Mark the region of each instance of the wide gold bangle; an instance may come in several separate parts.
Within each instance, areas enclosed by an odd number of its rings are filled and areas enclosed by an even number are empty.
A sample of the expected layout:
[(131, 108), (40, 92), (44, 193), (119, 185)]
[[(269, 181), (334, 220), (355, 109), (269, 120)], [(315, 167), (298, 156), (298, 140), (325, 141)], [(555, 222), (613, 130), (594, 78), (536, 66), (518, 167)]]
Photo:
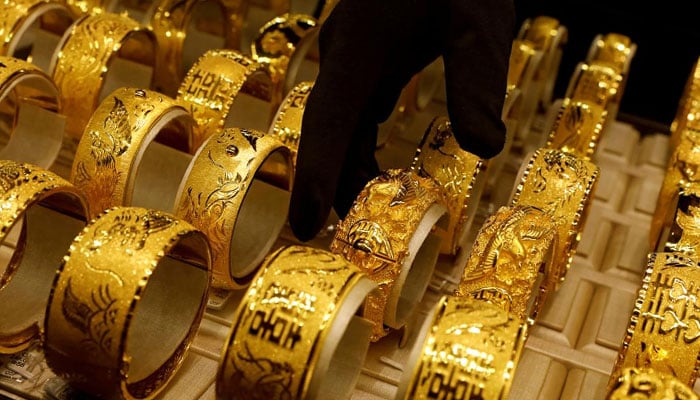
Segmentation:
[[(158, 42), (157, 67), (153, 86), (156, 90), (174, 97), (185, 74), (198, 57), (209, 50), (219, 48), (240, 49), (241, 33), (245, 15), (248, 9), (248, 2), (240, 0), (219, 0), (210, 3), (193, 0), (157, 0), (147, 18)], [(204, 9), (198, 14), (199, 8), (209, 5), (211, 10)], [(192, 29), (190, 25), (195, 25), (198, 29)], [(213, 20), (211, 16), (219, 16)]]
[[(153, 141), (163, 131), (172, 145), (182, 151), (186, 151), (193, 121), (191, 117), (179, 103), (157, 92), (131, 88), (120, 88), (113, 92), (101, 103), (92, 116), (78, 145), (71, 170), (71, 181), (87, 195), (92, 217), (110, 207), (121, 205), (136, 205), (159, 209), (171, 210), (177, 193), (177, 188), (189, 162), (189, 156), (181, 163), (169, 163), (168, 159), (178, 157), (179, 152)], [(136, 187), (142, 187), (141, 182), (148, 182), (149, 187), (145, 190), (135, 191)], [(165, 193), (169, 193), (171, 197), (164, 200)]]
[(622, 85), (623, 77), (615, 68), (605, 65), (579, 63), (571, 79), (567, 90), (566, 97), (580, 101), (584, 101), (607, 108), (610, 103), (614, 101)]
[(177, 371), (196, 332), (206, 306), (210, 279), (208, 246), (205, 237), (191, 225), (169, 214), (149, 209), (117, 207), (106, 211), (93, 221), (76, 237), (56, 275), (46, 312), (46, 336), (44, 349), (47, 363), (56, 374), (85, 392), (107, 398), (143, 399), (155, 396)]
[(606, 65), (615, 69), (620, 74), (625, 75), (629, 73), (630, 65), (636, 50), (636, 46), (628, 36), (617, 33), (608, 33), (604, 35), (598, 35), (594, 38), (585, 61), (590, 64), (599, 64)]
[[(700, 347), (700, 324), (699, 319), (700, 307), (697, 303), (697, 298), (700, 287), (700, 264), (697, 258), (685, 256), (681, 253), (650, 253), (648, 265), (615, 366), (613, 370), (618, 372), (627, 367), (649, 368), (674, 376), (684, 383), (692, 387), (698, 374)], [(611, 379), (617, 379), (614, 372)]]
[(103, 13), (98, 15), (83, 17), (76, 21), (64, 36), (52, 61), (53, 79), (59, 89), (67, 118), (66, 125), (67, 132), (77, 139), (81, 137), (90, 117), (98, 104), (106, 94), (119, 87), (125, 86), (119, 79), (128, 76), (129, 85), (137, 87), (150, 87), (155, 57), (156, 45), (153, 33), (142, 27), (136, 22), (126, 17), (114, 14)]
[(437, 117), (432, 122), (425, 135), (420, 143), (411, 168), (421, 176), (431, 178), (441, 187), (446, 195), (448, 209), (450, 218), (448, 226), (444, 233), (441, 252), (455, 255), (464, 244), (468, 231), (473, 221), (484, 182), (483, 176), (479, 174), (484, 170), (484, 163), (482, 159), (461, 149), (452, 133), (449, 120), (445, 117)]
[[(273, 108), (279, 103), (273, 99), (273, 86), (266, 68), (261, 64), (253, 61), (239, 52), (232, 50), (211, 50), (204, 54), (188, 72), (178, 91), (178, 99), (190, 110), (197, 124), (194, 130), (190, 150), (193, 154), (208, 137), (217, 133), (226, 127), (241, 126), (262, 131), (268, 130)], [(231, 109), (235, 105), (246, 112)], [(245, 119), (246, 123), (241, 122)]]
[(274, 137), (246, 129), (229, 128), (210, 138), (201, 148), (192, 162), (187, 176), (180, 187), (176, 207), (176, 214), (203, 231), (208, 238), (212, 249), (213, 286), (230, 289), (248, 286), (262, 260), (274, 243), (286, 220), (288, 210), (293, 169), (291, 155), (286, 147)]
[(413, 400), (432, 399), (507, 399), (515, 372), (527, 336), (527, 324), (495, 305), (469, 298), (444, 296), (437, 305), (433, 317), (426, 320), (420, 340), (411, 353), (407, 365), (414, 365), (413, 370), (408, 370), (399, 386), (397, 399)]
[(447, 222), (447, 206), (443, 195), (436, 184), (430, 179), (421, 177), (409, 170), (387, 170), (367, 184), (357, 198), (346, 218), (339, 222), (335, 236), (330, 248), (332, 252), (339, 254), (365, 271), (379, 286), (379, 290), (369, 296), (362, 309), (362, 315), (373, 323), (373, 342), (389, 333), (387, 327), (398, 329), (404, 326), (424, 294), (435, 266), (441, 241), (440, 237), (431, 233), (436, 224), (445, 226)]
[(1, 129), (1, 139), (4, 145), (0, 150), (0, 159), (21, 161), (31, 163), (46, 168), (50, 167), (58, 155), (62, 144), (65, 118), (60, 113), (60, 105), (58, 92), (56, 87), (48, 76), (37, 67), (30, 63), (15, 58), (0, 56), (0, 118), (9, 123)]
[(301, 82), (294, 87), (287, 95), (281, 104), (271, 124), (269, 133), (280, 139), (290, 150), (295, 161), (298, 148), (301, 134), (302, 122), (307, 100), (310, 93), (313, 87), (314, 82)]
[(225, 348), (216, 381), (217, 397), (223, 399), (250, 398), (250, 393), (263, 393), (273, 399), (323, 399), (348, 398), (354, 387), (369, 346), (370, 324), (354, 315), (361, 303), (375, 286), (358, 268), (340, 257), (318, 249), (299, 246), (283, 247), (269, 256), (243, 298), (234, 319), (234, 324)]
[(699, 398), (690, 387), (671, 375), (659, 372), (649, 368), (625, 368), (619, 374), (616, 380), (611, 383), (611, 387), (606, 396), (605, 400), (698, 400)]
[[(467, 296), (494, 304), (523, 321), (532, 324), (545, 303), (549, 288), (554, 261), (551, 252), (557, 245), (557, 227), (552, 217), (541, 210), (530, 206), (516, 206), (512, 207), (502, 207), (484, 223), (478, 233), (462, 276), (456, 296)], [(543, 275), (540, 279), (540, 270)]]
[(540, 149), (533, 153), (525, 166), (512, 197), (511, 205), (533, 206), (540, 209), (552, 217), (557, 226), (558, 242), (552, 256), (554, 260), (550, 280), (556, 290), (563, 280), (570, 266), (583, 229), (599, 173), (599, 169), (595, 164), (558, 150), (548, 149)]
[[(0, 353), (15, 353), (28, 347), (36, 340), (41, 339), (46, 302), (50, 292), (56, 269), (71, 242), (84, 226), (87, 212), (84, 197), (73, 185), (53, 173), (33, 165), (6, 160), (0, 160), (0, 221), (0, 243), (4, 248), (0, 258)], [(8, 256), (5, 250), (11, 251)]]
[(557, 149), (585, 160), (590, 160), (596, 150), (605, 122), (608, 117), (608, 112), (605, 107), (588, 101), (583, 101), (567, 98), (563, 102), (555, 122), (551, 128), (546, 144), (547, 148)]

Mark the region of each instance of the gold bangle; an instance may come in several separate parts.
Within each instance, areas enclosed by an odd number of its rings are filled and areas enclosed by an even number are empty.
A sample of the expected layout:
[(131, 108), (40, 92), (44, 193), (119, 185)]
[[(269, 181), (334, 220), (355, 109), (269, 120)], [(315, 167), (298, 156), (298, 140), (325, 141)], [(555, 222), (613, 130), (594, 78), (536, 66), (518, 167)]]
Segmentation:
[(58, 91), (52, 80), (42, 71), (31, 63), (10, 57), (0, 56), (0, 115), (3, 121), (9, 121), (8, 125), (11, 130), (5, 146), (0, 149), (0, 159), (21, 161), (47, 168), (51, 166), (58, 155), (63, 141), (63, 130), (65, 119), (60, 113), (60, 105)]
[(251, 392), (264, 393), (274, 399), (347, 398), (353, 389), (369, 345), (370, 325), (354, 314), (367, 295), (376, 286), (358, 268), (339, 257), (322, 250), (299, 246), (283, 248), (268, 256), (238, 308), (217, 375), (216, 384), (217, 399), (249, 398)]
[(307, 100), (310, 94), (314, 84), (313, 82), (301, 82), (294, 87), (287, 95), (280, 106), (270, 128), (270, 134), (276, 137), (289, 148), (295, 162), (301, 134), (302, 122)]
[[(688, 257), (680, 253), (651, 253), (646, 271), (613, 372), (629, 367), (651, 368), (660, 372), (669, 374), (692, 387), (698, 374), (698, 355), (700, 351), (700, 319), (698, 315), (700, 308), (697, 303), (700, 278), (700, 264), (696, 257)], [(612, 380), (617, 377), (613, 373)]]
[(432, 318), (427, 320), (422, 335), (423, 339), (411, 354), (407, 365), (414, 365), (411, 376), (403, 380), (399, 387), (397, 399), (413, 400), (432, 399), (507, 399), (516, 369), (527, 335), (527, 324), (494, 305), (469, 298), (444, 296), (437, 305)]
[(444, 190), (450, 217), (447, 230), (443, 232), (444, 236), (441, 252), (455, 255), (463, 245), (468, 231), (473, 221), (485, 179), (479, 179), (484, 168), (484, 162), (478, 157), (461, 149), (452, 133), (450, 123), (447, 117), (437, 117), (432, 122), (421, 142), (416, 153), (411, 169), (421, 176), (431, 178)]
[(529, 40), (515, 39), (512, 44), (507, 78), (507, 96), (516, 88), (521, 87), (527, 79), (527, 73), (530, 69), (530, 65), (534, 61), (535, 57), (538, 52)]
[[(536, 208), (529, 206), (517, 206), (513, 207), (502, 207), (484, 223), (478, 233), (462, 276), (456, 295), (462, 297), (467, 296), (494, 304), (523, 321), (532, 324), (545, 303), (552, 272), (553, 260), (551, 253), (557, 245), (557, 227), (551, 216)], [(539, 279), (539, 274), (542, 269), (544, 279)]]
[[(105, 209), (120, 205), (135, 205), (171, 210), (180, 180), (189, 162), (188, 157), (178, 171), (173, 171), (174, 164), (169, 165), (169, 175), (178, 176), (176, 183), (161, 174), (163, 166), (141, 167), (148, 162), (165, 164), (165, 156), (157, 153), (157, 149), (163, 153), (170, 148), (152, 142), (161, 131), (171, 134), (168, 138), (176, 148), (186, 151), (193, 119), (179, 103), (157, 92), (140, 89), (120, 88), (109, 95), (99, 106), (91, 118), (77, 147), (71, 170), (71, 181), (86, 193), (93, 217)], [(145, 180), (163, 185), (170, 183), (175, 187), (167, 192), (173, 197), (163, 200), (163, 191), (156, 187), (150, 187), (145, 191), (135, 191)], [(161, 206), (169, 201), (168, 206)]]
[(445, 197), (435, 183), (428, 178), (423, 178), (408, 170), (387, 170), (367, 184), (355, 201), (346, 218), (339, 222), (335, 236), (330, 248), (333, 253), (340, 254), (366, 272), (379, 286), (379, 290), (369, 296), (363, 307), (362, 315), (373, 323), (372, 341), (376, 341), (390, 332), (386, 327), (398, 329), (405, 325), (426, 290), (436, 262), (441, 240), (439, 236), (430, 234), (435, 225), (444, 225), (447, 221)]
[(530, 158), (523, 171), (512, 197), (511, 205), (533, 206), (539, 208), (552, 217), (557, 226), (558, 242), (552, 256), (555, 261), (552, 267), (551, 280), (555, 290), (563, 280), (570, 266), (583, 229), (599, 173), (599, 169), (595, 164), (560, 151), (551, 149), (538, 149)]
[[(197, 123), (194, 129), (190, 150), (193, 154), (208, 137), (217, 133), (226, 127), (241, 126), (262, 131), (267, 131), (272, 108), (277, 105), (272, 96), (272, 83), (265, 67), (234, 50), (211, 50), (201, 56), (188, 72), (179, 89), (177, 98), (187, 106)], [(265, 106), (258, 104), (253, 109), (265, 113), (250, 119), (258, 121), (256, 125), (237, 123), (232, 117), (241, 118), (243, 113), (235, 113), (231, 108), (242, 101), (241, 93), (250, 94), (245, 100), (256, 100), (270, 103)]]
[[(114, 76), (128, 68), (130, 81), (138, 87), (150, 87), (156, 47), (155, 39), (152, 33), (129, 18), (114, 14), (105, 13), (97, 15), (82, 17), (76, 21), (65, 35), (55, 54), (52, 64), (53, 78), (61, 94), (65, 111), (68, 116), (66, 123), (66, 131), (75, 138), (81, 137), (91, 115), (103, 97), (102, 93), (108, 93), (121, 86), (116, 77), (110, 80), (110, 76)], [(108, 73), (114, 69), (119, 70), (114, 74)]]
[(0, 353), (11, 354), (25, 349), (41, 337), (47, 298), (50, 292), (56, 269), (71, 242), (84, 226), (87, 212), (85, 198), (73, 185), (53, 173), (34, 165), (5, 160), (0, 160), (0, 219), (0, 244), (14, 249), (8, 261), (3, 257), (0, 274)]
[(672, 202), (673, 206), (668, 211), (668, 215), (672, 217), (668, 225), (664, 225), (661, 237), (657, 245), (656, 251), (676, 252), (691, 256), (700, 255), (700, 236), (697, 227), (700, 226), (700, 186), (696, 185), (691, 185), (686, 188), (682, 188), (676, 193)]
[(616, 33), (609, 33), (604, 35), (597, 35), (593, 41), (587, 57), (587, 62), (591, 64), (597, 63), (609, 66), (615, 69), (616, 72), (624, 76), (628, 74), (631, 61), (636, 50), (636, 45), (632, 42), (630, 38), (624, 35)]
[(700, 58), (694, 64), (685, 85), (683, 93), (679, 101), (675, 117), (670, 126), (671, 136), (669, 143), (669, 148), (674, 149), (678, 147), (681, 136), (686, 129), (691, 129), (700, 132)]
[(211, 48), (239, 49), (243, 24), (246, 15), (248, 11), (248, 2), (239, 0), (218, 0), (213, 4), (220, 9), (218, 13), (204, 13), (208, 16), (215, 15), (220, 15), (221, 21), (193, 21), (197, 16), (196, 9), (205, 2), (193, 0), (180, 1), (176, 0), (158, 0), (151, 13), (149, 26), (153, 30), (158, 42), (157, 66), (158, 70), (154, 77), (154, 88), (159, 91), (168, 95), (175, 96), (185, 74), (186, 69), (191, 65), (190, 61), (183, 60), (186, 54), (187, 40), (202, 43), (201, 33), (191, 40), (188, 36), (188, 27), (193, 24), (206, 30), (205, 34), (219, 37), (220, 43), (209, 43), (209, 48), (191, 52), (190, 57), (195, 54), (199, 56)]
[(607, 108), (610, 103), (615, 101), (623, 81), (622, 75), (613, 68), (609, 66), (604, 65), (579, 63), (569, 84), (566, 96), (574, 100), (584, 101)]
[(46, 337), (44, 349), (47, 363), (56, 374), (85, 392), (107, 398), (141, 399), (154, 397), (173, 376), (181, 364), (203, 316), (211, 278), (208, 245), (203, 235), (189, 224), (169, 214), (143, 208), (117, 207), (106, 211), (96, 218), (76, 237), (56, 274), (46, 313)]
[(291, 155), (286, 147), (273, 137), (259, 132), (236, 128), (229, 128), (210, 138), (201, 148), (192, 162), (189, 174), (183, 183), (176, 203), (176, 214), (203, 231), (208, 238), (212, 249), (213, 283), (215, 287), (230, 289), (245, 287), (249, 284), (262, 260), (274, 243), (286, 220), (293, 172)]
[(593, 156), (598, 145), (603, 128), (608, 117), (608, 112), (605, 107), (596, 104), (592, 102), (565, 98), (560, 109), (555, 122), (550, 131), (546, 145), (547, 148), (557, 149), (563, 152), (588, 160)]
[(611, 382), (611, 387), (606, 396), (606, 400), (699, 400), (698, 396), (694, 393), (692, 389), (682, 382), (670, 375), (659, 372), (649, 368), (625, 368), (613, 382)]

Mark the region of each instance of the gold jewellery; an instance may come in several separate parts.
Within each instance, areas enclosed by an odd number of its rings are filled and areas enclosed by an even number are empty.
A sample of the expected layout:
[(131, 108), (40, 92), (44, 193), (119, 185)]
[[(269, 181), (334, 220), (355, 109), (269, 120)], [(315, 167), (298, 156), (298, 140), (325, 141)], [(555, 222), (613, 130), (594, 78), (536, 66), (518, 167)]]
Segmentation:
[(224, 351), (216, 382), (217, 399), (249, 398), (249, 393), (264, 393), (272, 399), (319, 399), (348, 398), (354, 387), (369, 346), (370, 325), (354, 314), (367, 295), (376, 286), (358, 268), (341, 257), (322, 250), (300, 246), (282, 247), (267, 257), (255, 279), (243, 298), (234, 319), (234, 324)]
[(616, 381), (612, 382), (612, 387), (606, 396), (606, 400), (698, 400), (698, 397), (691, 388), (671, 375), (659, 372), (649, 368), (625, 368), (619, 375)]
[(68, 117), (66, 123), (67, 133), (76, 138), (81, 137), (89, 119), (103, 95), (125, 85), (120, 80), (121, 75), (128, 76), (129, 84), (138, 87), (150, 87), (152, 71), (155, 61), (156, 42), (152, 33), (127, 17), (114, 14), (105, 13), (97, 15), (82, 17), (72, 25), (59, 46), (52, 63), (53, 78), (61, 94), (65, 113)]
[(211, 137), (202, 147), (192, 162), (189, 173), (179, 190), (179, 197), (176, 201), (176, 214), (203, 231), (208, 238), (212, 249), (213, 283), (215, 287), (230, 289), (245, 287), (249, 284), (262, 260), (274, 243), (286, 220), (289, 204), (293, 168), (290, 152), (276, 138), (253, 130), (229, 128)]
[(294, 87), (287, 95), (281, 104), (276, 114), (270, 127), (270, 134), (276, 137), (290, 149), (294, 160), (296, 160), (296, 156), (300, 140), (303, 116), (307, 101), (313, 87), (313, 82), (301, 82)]
[(431, 179), (421, 177), (409, 170), (387, 170), (366, 185), (355, 201), (346, 218), (339, 222), (334, 239), (330, 247), (332, 252), (341, 255), (367, 273), (379, 286), (378, 291), (370, 295), (362, 310), (363, 316), (374, 323), (372, 340), (375, 341), (389, 333), (387, 327), (398, 329), (404, 326), (425, 292), (436, 262), (441, 240), (439, 236), (430, 233), (436, 224), (444, 226), (447, 220), (445, 199), (438, 187)]
[(700, 121), (700, 63), (697, 59), (686, 82), (683, 93), (679, 102), (675, 116), (670, 128), (671, 132), (671, 138), (669, 144), (669, 148), (674, 149), (678, 147), (681, 136), (686, 129), (700, 131), (700, 124), (697, 122)]
[(461, 149), (452, 133), (449, 120), (445, 117), (437, 117), (432, 122), (425, 135), (420, 143), (411, 168), (421, 176), (434, 179), (445, 191), (450, 218), (442, 245), (441, 252), (449, 254), (456, 254), (463, 244), (474, 217), (484, 180), (479, 178), (484, 168), (484, 161), (478, 157)]
[(169, 214), (149, 209), (116, 207), (108, 210), (95, 219), (75, 238), (56, 275), (49, 299), (45, 322), (46, 336), (44, 350), (48, 364), (54, 372), (75, 387), (99, 397), (133, 399), (152, 398), (167, 384), (181, 364), (199, 326), (207, 301), (210, 278), (208, 245), (204, 236), (189, 224)]
[(20, 352), (42, 337), (46, 302), (50, 292), (56, 269), (72, 240), (85, 225), (87, 206), (82, 195), (73, 185), (53, 173), (33, 165), (6, 160), (0, 160), (0, 244), (12, 250), (8, 260), (3, 256), (0, 262), (0, 345), (0, 353), (9, 354)]

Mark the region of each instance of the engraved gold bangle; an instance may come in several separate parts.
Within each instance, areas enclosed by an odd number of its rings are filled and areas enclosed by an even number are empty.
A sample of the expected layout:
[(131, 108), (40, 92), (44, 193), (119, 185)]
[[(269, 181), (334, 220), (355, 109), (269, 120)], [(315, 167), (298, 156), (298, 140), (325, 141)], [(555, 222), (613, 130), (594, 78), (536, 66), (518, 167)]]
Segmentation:
[(462, 276), (456, 295), (470, 297), (497, 305), (509, 313), (532, 324), (545, 303), (549, 289), (547, 285), (551, 280), (553, 260), (550, 254), (557, 244), (557, 227), (551, 216), (536, 208), (529, 206), (516, 206), (514, 207), (502, 207), (484, 223), (478, 233)]
[(448, 221), (445, 214), (447, 207), (443, 195), (436, 184), (428, 178), (423, 178), (408, 170), (387, 170), (366, 185), (356, 200), (346, 218), (339, 222), (335, 236), (330, 248), (333, 253), (340, 254), (366, 272), (379, 286), (378, 291), (370, 295), (362, 310), (363, 316), (373, 323), (373, 342), (388, 334), (388, 328), (398, 329), (405, 325), (424, 293), (434, 269), (441, 241), (440, 237), (431, 233), (435, 225), (443, 225)]
[(622, 75), (612, 67), (603, 65), (579, 63), (569, 84), (566, 97), (580, 101), (584, 101), (607, 108), (610, 103), (614, 102), (616, 97), (621, 87), (623, 79)]
[(700, 60), (696, 60), (686, 82), (683, 93), (679, 101), (675, 117), (670, 126), (671, 136), (669, 143), (669, 148), (674, 149), (678, 146), (681, 136), (687, 128), (698, 131), (700, 131)]
[(698, 400), (699, 398), (690, 387), (671, 375), (665, 374), (654, 370), (650, 368), (625, 368), (619, 374), (616, 380), (611, 383), (611, 388), (604, 399), (609, 400)]
[(310, 93), (313, 87), (314, 82), (301, 82), (294, 87), (287, 95), (281, 104), (274, 118), (270, 128), (270, 134), (276, 137), (290, 149), (290, 150), (295, 161), (298, 148), (301, 134), (302, 122), (307, 100)]
[(21, 161), (31, 163), (46, 168), (50, 167), (58, 155), (62, 144), (63, 138), (64, 117), (60, 115), (60, 105), (58, 91), (52, 80), (42, 71), (32, 64), (15, 58), (0, 56), (0, 116), (3, 121), (8, 121), (8, 125), (1, 128), (3, 146), (0, 150), (0, 159)]
[(46, 303), (55, 274), (56, 269), (71, 242), (84, 226), (87, 212), (84, 197), (73, 185), (53, 173), (33, 165), (6, 160), (0, 160), (0, 221), (0, 243), (4, 247), (0, 257), (0, 316), (0, 353), (9, 354), (23, 350), (41, 337)]
[(273, 245), (287, 218), (293, 169), (291, 155), (286, 147), (274, 137), (246, 129), (229, 128), (210, 138), (202, 147), (193, 160), (187, 177), (181, 186), (176, 204), (176, 214), (203, 231), (208, 238), (212, 249), (213, 286), (229, 289), (240, 288), (248, 285), (261, 261)]
[(609, 66), (615, 69), (620, 74), (625, 75), (629, 74), (630, 64), (636, 50), (636, 45), (632, 42), (630, 38), (624, 35), (616, 33), (609, 33), (604, 35), (597, 35), (593, 41), (586, 59), (588, 63), (593, 64), (595, 63)]
[(53, 79), (59, 89), (67, 118), (66, 131), (75, 138), (81, 137), (90, 117), (103, 96), (124, 85), (119, 80), (118, 74), (128, 74), (130, 85), (138, 87), (150, 87), (156, 47), (155, 39), (152, 33), (127, 17), (114, 14), (105, 13), (93, 16), (85, 16), (76, 21), (64, 36), (52, 61)]
[(608, 116), (608, 112), (605, 107), (596, 104), (592, 102), (565, 98), (549, 134), (546, 145), (547, 148), (557, 149), (563, 152), (588, 160), (593, 156), (600, 140), (601, 134)]
[(397, 399), (413, 400), (430, 399), (507, 399), (515, 372), (527, 336), (527, 324), (495, 305), (469, 298), (444, 296), (437, 305), (432, 318), (426, 320), (421, 337), (425, 338), (412, 351), (407, 365), (413, 365), (414, 369), (407, 372), (411, 375), (404, 378), (399, 386)]
[(656, 251), (677, 252), (690, 256), (700, 255), (700, 232), (697, 227), (700, 227), (700, 185), (695, 184), (678, 190), (671, 202), (674, 206), (669, 209), (667, 214), (671, 217), (669, 223), (664, 225), (660, 239), (657, 244)]
[[(177, 188), (189, 162), (188, 156), (178, 167), (174, 163), (166, 164), (166, 157), (175, 157), (181, 153), (154, 142), (159, 133), (164, 132), (171, 145), (182, 151), (186, 151), (193, 121), (191, 117), (179, 103), (157, 92), (140, 89), (120, 88), (109, 95), (99, 106), (92, 116), (78, 145), (71, 170), (71, 181), (86, 194), (93, 216), (110, 207), (121, 205), (136, 205), (159, 209), (171, 210), (177, 193)], [(139, 182), (148, 182), (150, 186), (145, 190), (135, 190), (143, 185)], [(163, 200), (164, 193), (169, 193), (171, 198)], [(167, 177), (162, 173), (167, 170)]]
[[(182, 101), (191, 112), (197, 124), (194, 130), (190, 150), (193, 154), (208, 137), (217, 133), (226, 127), (241, 126), (266, 132), (272, 112), (272, 107), (276, 107), (278, 101), (274, 101), (272, 93), (273, 87), (268, 72), (264, 66), (233, 50), (211, 50), (204, 54), (188, 72), (178, 91), (178, 100)], [(258, 124), (238, 123), (234, 118), (241, 118), (243, 113), (232, 109), (233, 105), (243, 104), (244, 100), (264, 101), (265, 105), (257, 104), (252, 108), (254, 116), (248, 115)], [(250, 110), (246, 108), (245, 114), (251, 114)], [(243, 100), (243, 93), (250, 95)]]
[(551, 280), (555, 290), (564, 278), (570, 266), (583, 229), (599, 173), (599, 169), (595, 164), (572, 155), (554, 149), (538, 149), (530, 158), (523, 171), (512, 197), (511, 205), (535, 206), (552, 217), (557, 226), (558, 242), (553, 254), (554, 263), (552, 267)]
[(197, 330), (206, 306), (210, 277), (208, 245), (203, 235), (189, 224), (167, 213), (143, 208), (118, 207), (107, 210), (95, 219), (75, 238), (56, 275), (49, 299), (45, 322), (46, 336), (44, 349), (48, 365), (58, 375), (77, 388), (100, 397), (134, 399), (152, 398), (164, 387), (180, 366)]
[(157, 72), (154, 78), (154, 89), (174, 97), (186, 71), (192, 63), (184, 61), (185, 54), (201, 56), (207, 49), (188, 49), (189, 42), (195, 44), (199, 41), (201, 47), (201, 34), (195, 37), (191, 37), (195, 32), (187, 28), (194, 23), (198, 29), (203, 29), (207, 34), (220, 38), (220, 42), (217, 46), (212, 40), (210, 44), (211, 48), (239, 49), (244, 18), (248, 10), (248, 2), (241, 0), (218, 0), (212, 3), (213, 7), (219, 7), (219, 13), (206, 13), (209, 18), (212, 14), (220, 16), (220, 21), (205, 20), (197, 21), (196, 8), (208, 3), (195, 0), (158, 0), (149, 16), (150, 26), (158, 40)]
[(441, 252), (448, 254), (456, 254), (464, 243), (468, 231), (474, 218), (484, 181), (480, 174), (484, 168), (484, 162), (478, 157), (461, 149), (453, 135), (449, 121), (446, 117), (437, 117), (432, 122), (419, 146), (411, 168), (421, 176), (431, 178), (437, 182), (445, 191), (450, 218), (449, 223), (444, 235)]
[(238, 309), (217, 376), (216, 385), (217, 398), (226, 399), (249, 398), (249, 393), (264, 393), (274, 399), (348, 398), (354, 387), (369, 346), (370, 324), (354, 315), (360, 305), (370, 291), (376, 287), (357, 267), (338, 256), (319, 249), (300, 246), (283, 247), (268, 257), (244, 297)]
[[(651, 253), (646, 271), (613, 372), (628, 367), (650, 368), (674, 376), (684, 383), (692, 387), (698, 374), (700, 347), (700, 306), (696, 303), (700, 288), (700, 264), (696, 257), (689, 257), (679, 253)], [(617, 378), (616, 373), (612, 374), (611, 381)]]

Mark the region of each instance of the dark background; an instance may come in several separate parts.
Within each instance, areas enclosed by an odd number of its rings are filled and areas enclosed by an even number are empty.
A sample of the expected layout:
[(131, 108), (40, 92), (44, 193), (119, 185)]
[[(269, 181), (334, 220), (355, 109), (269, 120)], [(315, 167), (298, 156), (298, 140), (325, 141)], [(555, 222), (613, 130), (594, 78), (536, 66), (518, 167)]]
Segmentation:
[(553, 98), (562, 98), (577, 63), (584, 61), (591, 43), (597, 34), (616, 33), (627, 35), (638, 46), (631, 64), (627, 85), (623, 94), (618, 119), (636, 123), (652, 131), (667, 130), (675, 114), (685, 84), (691, 72), (693, 64), (700, 56), (700, 16), (692, 12), (687, 5), (692, 2), (670, 1), (646, 2), (590, 0), (586, 1), (516, 0), (516, 33), (525, 19), (543, 15), (557, 18), (568, 30), (568, 41), (563, 48), (563, 56), (558, 75)]

